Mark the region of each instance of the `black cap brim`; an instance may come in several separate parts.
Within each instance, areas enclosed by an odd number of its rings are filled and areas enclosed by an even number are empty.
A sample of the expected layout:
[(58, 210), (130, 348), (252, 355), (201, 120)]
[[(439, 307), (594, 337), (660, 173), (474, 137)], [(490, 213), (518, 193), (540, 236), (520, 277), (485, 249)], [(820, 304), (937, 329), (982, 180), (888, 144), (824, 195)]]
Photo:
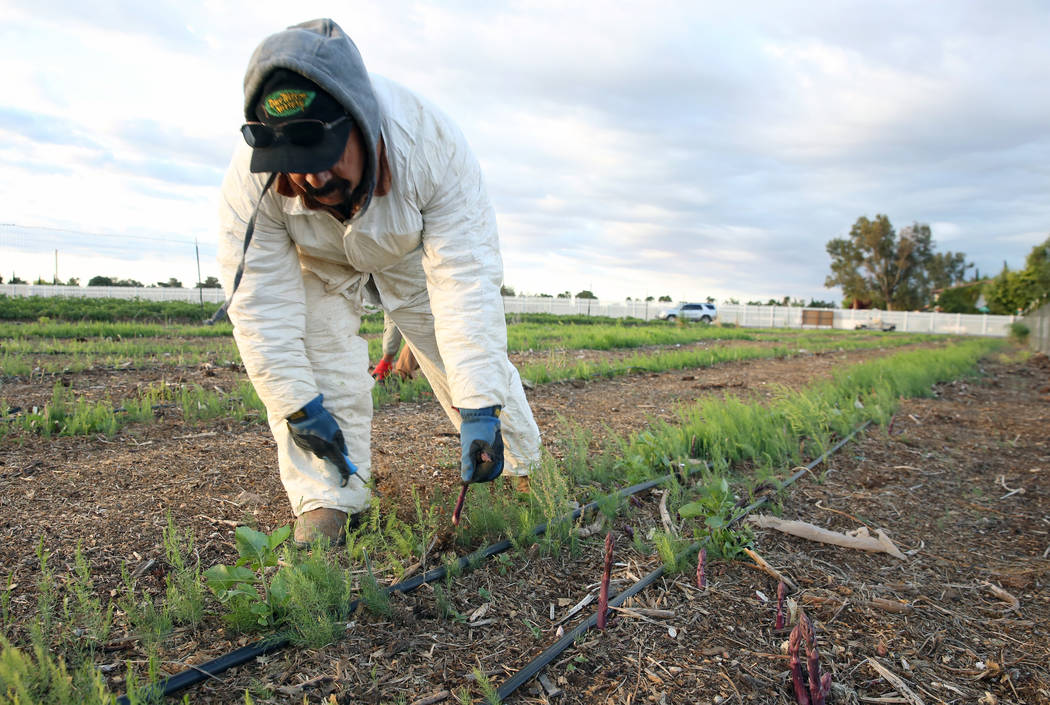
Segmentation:
[(249, 171), (254, 173), (271, 172), (308, 174), (321, 172), (329, 169), (339, 161), (347, 145), (353, 125), (352, 120), (346, 120), (325, 131), (324, 137), (319, 144), (308, 147), (297, 146), (284, 142), (268, 148), (253, 148)]

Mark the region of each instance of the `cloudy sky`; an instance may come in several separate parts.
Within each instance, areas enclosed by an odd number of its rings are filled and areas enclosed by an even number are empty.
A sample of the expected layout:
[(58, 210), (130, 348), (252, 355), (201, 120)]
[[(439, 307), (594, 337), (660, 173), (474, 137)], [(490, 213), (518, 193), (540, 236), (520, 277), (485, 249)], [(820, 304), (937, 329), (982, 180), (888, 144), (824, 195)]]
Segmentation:
[(406, 85), (432, 100), (461, 125), (483, 166), (500, 222), (506, 283), (522, 293), (591, 290), (605, 299), (667, 294), (676, 299), (842, 298), (822, 285), (828, 272), (827, 240), (845, 235), (859, 216), (886, 213), (898, 229), (914, 222), (930, 223), (938, 250), (964, 251), (983, 273), (1022, 266), (1026, 253), (1050, 233), (1050, 11), (1045, 2), (812, 2), (613, 2), (269, 2), (0, 0), (0, 63), (5, 67), (0, 118), (0, 275), (51, 279), (58, 249), (58, 277), (125, 276), (149, 283), (175, 277), (190, 285), (197, 280), (193, 243), (200, 245), (203, 277), (214, 273), (217, 191), (241, 123), (241, 80), (248, 57), (261, 38), (292, 23), (330, 15), (355, 39), (370, 70)]

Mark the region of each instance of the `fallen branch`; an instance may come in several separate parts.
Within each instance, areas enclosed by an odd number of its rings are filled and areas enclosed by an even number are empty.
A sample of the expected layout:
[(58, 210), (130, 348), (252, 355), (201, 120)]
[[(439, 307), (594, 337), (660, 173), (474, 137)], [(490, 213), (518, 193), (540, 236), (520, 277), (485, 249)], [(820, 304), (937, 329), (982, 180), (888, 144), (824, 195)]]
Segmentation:
[(752, 515), (747, 519), (762, 528), (769, 528), (813, 541), (866, 551), (887, 553), (902, 560), (907, 559), (886, 534), (880, 529), (876, 530), (876, 537), (870, 536), (866, 527), (862, 527), (854, 532), (845, 534), (821, 528), (805, 522), (785, 520), (766, 515)]

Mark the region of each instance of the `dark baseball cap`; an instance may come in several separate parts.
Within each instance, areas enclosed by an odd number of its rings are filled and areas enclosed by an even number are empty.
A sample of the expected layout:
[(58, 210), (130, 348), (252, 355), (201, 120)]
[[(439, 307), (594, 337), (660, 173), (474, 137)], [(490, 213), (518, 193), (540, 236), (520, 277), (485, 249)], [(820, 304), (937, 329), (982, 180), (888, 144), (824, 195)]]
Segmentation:
[(253, 148), (250, 166), (251, 172), (313, 173), (327, 170), (338, 161), (346, 147), (354, 122), (342, 105), (314, 82), (299, 74), (286, 69), (275, 69), (264, 82), (254, 112), (258, 124), (248, 123), (241, 129), (245, 139)]

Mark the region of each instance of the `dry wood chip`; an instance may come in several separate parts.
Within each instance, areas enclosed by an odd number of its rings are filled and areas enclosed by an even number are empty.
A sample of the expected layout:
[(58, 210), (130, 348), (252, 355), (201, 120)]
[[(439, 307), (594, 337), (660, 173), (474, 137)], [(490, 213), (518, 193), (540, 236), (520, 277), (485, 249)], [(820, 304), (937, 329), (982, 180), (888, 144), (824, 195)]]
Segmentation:
[(412, 702), (411, 705), (434, 705), (447, 699), (451, 696), (451, 692), (447, 690), (443, 690), (421, 698)]
[(470, 622), (476, 622), (487, 614), (491, 606), (491, 602), (485, 602), (471, 613), (468, 620)]
[(594, 601), (595, 597), (595, 593), (590, 593), (572, 608), (560, 619), (555, 624), (562, 624), (576, 614), (590, 603)]
[(883, 610), (888, 612), (900, 614), (911, 614), (915, 609), (909, 604), (887, 599), (875, 597), (865, 603), (866, 605)]
[(1019, 600), (1015, 596), (998, 586), (988, 582), (983, 582), (982, 586), (996, 597), (1010, 604), (1010, 610), (1014, 611), (1019, 610), (1020, 606)]
[(306, 689), (315, 687), (327, 681), (333, 680), (333, 677), (329, 675), (323, 675), (303, 682), (294, 686), (279, 686), (274, 689), (289, 696), (296, 697), (304, 692)]
[(541, 673), (538, 677), (540, 683), (549, 698), (557, 697), (563, 693), (562, 689), (553, 684), (546, 675)]
[(577, 533), (580, 537), (585, 538), (598, 533), (602, 531), (604, 524), (604, 516), (599, 515), (598, 519), (590, 525), (584, 526), (577, 529)]
[(911, 705), (924, 705), (924, 701), (913, 691), (908, 686), (903, 680), (873, 658), (868, 656), (866, 659), (867, 663), (895, 688), (900, 695), (906, 698), (906, 702), (911, 703)]

